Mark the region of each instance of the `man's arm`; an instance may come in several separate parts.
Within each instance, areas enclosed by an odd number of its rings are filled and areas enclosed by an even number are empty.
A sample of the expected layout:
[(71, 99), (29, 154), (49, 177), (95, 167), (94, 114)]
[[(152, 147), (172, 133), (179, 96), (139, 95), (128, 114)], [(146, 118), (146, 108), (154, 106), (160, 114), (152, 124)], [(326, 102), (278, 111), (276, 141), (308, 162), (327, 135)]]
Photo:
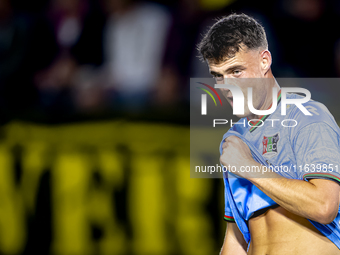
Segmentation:
[[(308, 182), (302, 180), (290, 179), (285, 178), (274, 172), (267, 172), (265, 176), (260, 173), (255, 173), (237, 172), (238, 175), (249, 180), (282, 207), (293, 213), (318, 222), (322, 224), (327, 224), (333, 221), (338, 212), (339, 206), (339, 198), (340, 186), (333, 181), (320, 179), (313, 179)], [(223, 165), (232, 165), (240, 169), (241, 166), (256, 166), (261, 167), (261, 164), (253, 160), (248, 146), (240, 139), (234, 136), (230, 136), (223, 145), (223, 152), (220, 159)]]
[(246, 249), (247, 251), (247, 244), (244, 239), (242, 234), (235, 223), (227, 223), (227, 228), (225, 237), (223, 245), (221, 250), (220, 255), (245, 255), (247, 254)]
[(322, 224), (328, 224), (332, 222), (337, 215), (339, 206), (339, 196), (340, 188), (339, 184), (329, 180), (319, 179), (313, 179), (308, 182), (301, 180), (290, 179), (284, 178), (275, 173), (272, 173), (274, 178), (249, 178), (250, 181), (282, 207), (293, 213), (309, 219), (313, 220)]

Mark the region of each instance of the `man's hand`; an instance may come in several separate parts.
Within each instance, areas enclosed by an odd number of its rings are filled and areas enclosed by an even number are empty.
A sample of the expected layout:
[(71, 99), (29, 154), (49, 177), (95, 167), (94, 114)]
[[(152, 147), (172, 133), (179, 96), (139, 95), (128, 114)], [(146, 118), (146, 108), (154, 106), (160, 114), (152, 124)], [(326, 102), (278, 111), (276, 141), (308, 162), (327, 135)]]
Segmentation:
[(248, 146), (239, 138), (235, 136), (231, 136), (227, 138), (226, 137), (225, 142), (222, 146), (223, 150), (222, 154), (220, 158), (220, 162), (230, 171), (231, 167), (236, 167), (237, 172), (233, 171), (232, 172), (240, 176), (245, 178), (249, 177), (246, 172), (242, 171), (240, 171), (241, 166), (250, 166), (258, 164), (252, 157), (251, 152)]

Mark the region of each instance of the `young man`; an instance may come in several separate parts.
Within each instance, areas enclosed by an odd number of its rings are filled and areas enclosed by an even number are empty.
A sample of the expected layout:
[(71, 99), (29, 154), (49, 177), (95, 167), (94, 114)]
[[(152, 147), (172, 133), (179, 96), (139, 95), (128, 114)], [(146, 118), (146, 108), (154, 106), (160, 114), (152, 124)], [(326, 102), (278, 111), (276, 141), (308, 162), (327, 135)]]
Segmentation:
[[(226, 81), (239, 87), (245, 96), (244, 113), (238, 123), (231, 128), (224, 136), (220, 148), (221, 155), (220, 160), (224, 166), (234, 166), (237, 171), (229, 172), (225, 178), (225, 218), (228, 222), (224, 243), (221, 251), (221, 255), (248, 254), (257, 255), (268, 254), (331, 255), (340, 254), (340, 215), (339, 210), (340, 188), (340, 130), (332, 116), (322, 104), (311, 100), (303, 105), (312, 115), (305, 115), (296, 105), (287, 105), (286, 115), (282, 115), (280, 103), (281, 91), (271, 71), (271, 58), (264, 29), (259, 23), (249, 16), (232, 14), (216, 22), (203, 38), (198, 48), (203, 58), (208, 64), (211, 73), (220, 84)], [(273, 102), (273, 87), (279, 91), (276, 110), (268, 116), (257, 116), (249, 110), (247, 102), (247, 87), (252, 87), (253, 107), (258, 110), (268, 110)], [(221, 89), (224, 96), (233, 108), (233, 97), (229, 89)], [(292, 99), (298, 99), (302, 96), (291, 94), (286, 97)], [(242, 171), (242, 169), (262, 169), (261, 172)], [(293, 119), (294, 125), (286, 124)], [(251, 79), (228, 79), (230, 78), (253, 78)], [(252, 126), (241, 124), (249, 122)], [(277, 172), (272, 169), (282, 169)], [(262, 120), (252, 122), (256, 119)]]

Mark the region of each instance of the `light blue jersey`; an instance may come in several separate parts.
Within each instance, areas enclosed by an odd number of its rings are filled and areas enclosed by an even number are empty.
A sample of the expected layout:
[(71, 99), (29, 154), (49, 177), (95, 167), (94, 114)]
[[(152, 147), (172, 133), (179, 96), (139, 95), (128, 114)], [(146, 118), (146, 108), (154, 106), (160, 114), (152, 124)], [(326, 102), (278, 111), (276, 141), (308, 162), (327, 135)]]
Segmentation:
[[(311, 100), (303, 105), (313, 116), (304, 115), (295, 105), (287, 105), (287, 112), (286, 116), (281, 116), (281, 103), (279, 102), (276, 110), (273, 114), (261, 117), (262, 121), (253, 124), (249, 127), (247, 118), (240, 119), (223, 137), (220, 147), (220, 153), (222, 153), (222, 145), (227, 137), (233, 135), (238, 136), (249, 146), (254, 160), (272, 169), (286, 178), (308, 181), (315, 178), (328, 179), (340, 183), (340, 130), (333, 117), (325, 106), (318, 102)], [(250, 218), (260, 214), (270, 207), (278, 206), (275, 202), (249, 181), (242, 178), (237, 178), (234, 174), (229, 172), (224, 175), (225, 193), (225, 213), (224, 220), (236, 222), (247, 243), (251, 242), (247, 222)], [(328, 238), (340, 249), (340, 209), (336, 218), (332, 223), (325, 225), (309, 220), (318, 230)], [(300, 98), (297, 94), (288, 94), (287, 99)]]

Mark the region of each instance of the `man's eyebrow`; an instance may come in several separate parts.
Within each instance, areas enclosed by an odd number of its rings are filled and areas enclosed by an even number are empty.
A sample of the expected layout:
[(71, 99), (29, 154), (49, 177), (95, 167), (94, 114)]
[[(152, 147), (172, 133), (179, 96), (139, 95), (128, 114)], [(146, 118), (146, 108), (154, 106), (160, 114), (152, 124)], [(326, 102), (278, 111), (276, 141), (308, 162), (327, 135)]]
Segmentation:
[[(230, 72), (236, 69), (246, 70), (245, 69), (247, 68), (242, 65), (234, 65), (236, 66), (232, 66), (226, 69), (225, 72), (226, 73)], [(214, 71), (210, 71), (210, 74), (214, 76), (220, 75), (221, 77), (222, 75), (223, 74)]]
[(236, 69), (241, 69), (242, 70), (247, 69), (242, 65), (234, 65), (236, 66), (232, 66), (226, 69), (225, 72), (227, 73)]
[(214, 71), (210, 71), (210, 74), (214, 76), (221, 75), (223, 75), (219, 73)]

